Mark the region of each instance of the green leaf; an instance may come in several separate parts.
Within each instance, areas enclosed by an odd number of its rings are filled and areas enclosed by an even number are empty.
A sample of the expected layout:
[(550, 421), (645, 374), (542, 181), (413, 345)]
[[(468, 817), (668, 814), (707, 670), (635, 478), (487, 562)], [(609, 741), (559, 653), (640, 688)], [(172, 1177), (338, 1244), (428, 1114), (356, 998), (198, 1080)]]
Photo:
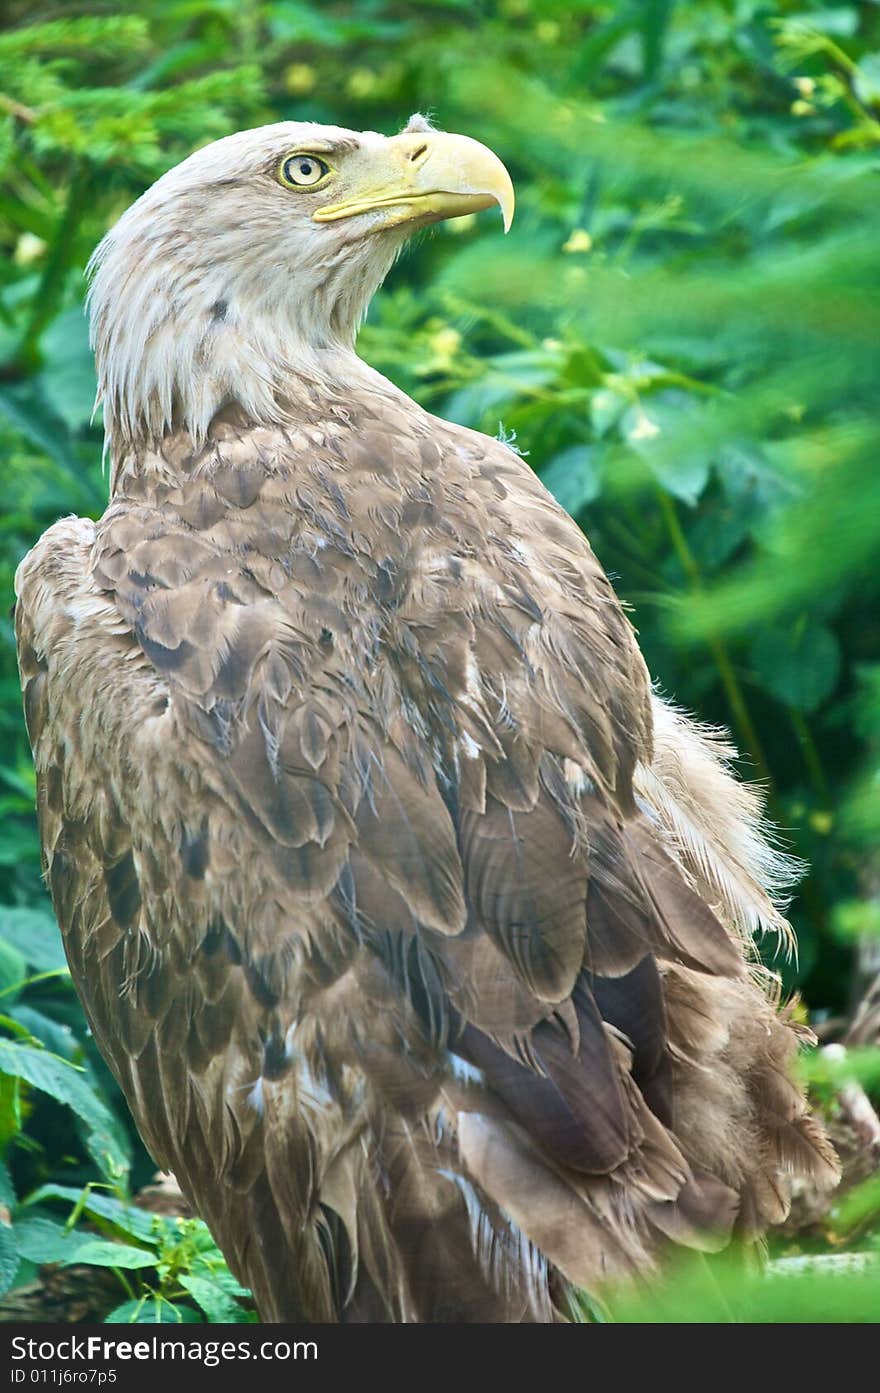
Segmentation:
[(801, 12), (788, 16), (785, 21), (785, 29), (817, 31), (823, 34), (838, 37), (850, 37), (855, 34), (859, 24), (859, 15), (856, 6), (842, 5), (835, 8), (821, 9), (817, 7), (808, 8)]
[(8, 817), (5, 826), (0, 825), (0, 867), (19, 867), (31, 860), (36, 868), (39, 864), (39, 848), (30, 825), (26, 825), (14, 818)]
[(849, 1046), (840, 1054), (825, 1049), (800, 1056), (798, 1062), (800, 1071), (811, 1085), (828, 1093), (838, 1091), (852, 1081), (860, 1083), (867, 1091), (872, 1092), (880, 1086), (880, 1048), (865, 1046)]
[(146, 1242), (157, 1243), (161, 1240), (161, 1230), (168, 1223), (164, 1219), (134, 1205), (125, 1203), (92, 1188), (86, 1193), (76, 1187), (57, 1184), (46, 1184), (27, 1197), (26, 1205), (39, 1204), (49, 1200), (60, 1200), (82, 1208), (88, 1214), (106, 1220), (116, 1228), (130, 1236)]
[(0, 1073), (19, 1078), (72, 1108), (86, 1125), (89, 1150), (105, 1175), (116, 1180), (128, 1173), (129, 1155), (120, 1145), (121, 1134), (113, 1115), (86, 1081), (81, 1073), (65, 1060), (32, 1046), (15, 1041), (0, 1040)]
[(0, 1161), (0, 1206), (12, 1211), (17, 1204), (17, 1198), (15, 1188), (8, 1168), (4, 1161)]
[(608, 435), (619, 423), (628, 409), (627, 399), (612, 387), (604, 387), (592, 394), (590, 405), (590, 418), (594, 434), (601, 438)]
[(187, 1305), (171, 1305), (171, 1301), (163, 1301), (156, 1297), (146, 1297), (139, 1301), (125, 1301), (104, 1317), (104, 1325), (202, 1325), (202, 1315)]
[(479, 425), (484, 416), (496, 411), (510, 401), (516, 390), (509, 380), (488, 372), (479, 381), (463, 388), (450, 397), (444, 409), (444, 414), (451, 420), (475, 427)]
[(63, 422), (53, 417), (31, 383), (25, 388), (0, 388), (0, 416), (4, 417), (34, 445), (52, 459), (67, 477), (68, 482), (84, 488), (81, 467), (71, 447), (69, 434)]
[(863, 939), (874, 937), (880, 941), (880, 898), (861, 900), (844, 900), (834, 905), (832, 913), (832, 927), (835, 934), (845, 942), (852, 945)]
[(773, 627), (762, 629), (752, 645), (751, 660), (755, 676), (763, 687), (781, 702), (806, 712), (814, 710), (831, 694), (837, 683), (840, 670), (840, 649), (834, 634), (823, 625), (803, 619), (788, 628)]
[(853, 86), (856, 94), (860, 101), (867, 105), (880, 105), (880, 53), (874, 52), (862, 56), (859, 60), (853, 79)]
[(15, 1240), (12, 1227), (7, 1223), (0, 1220), (0, 1295), (12, 1286), (20, 1265), (20, 1257)]
[(71, 430), (77, 431), (89, 425), (94, 408), (97, 386), (93, 355), (89, 343), (87, 323), (81, 307), (78, 305), (59, 314), (43, 333), (40, 343), (45, 365), (36, 380), (49, 405)]
[(201, 1315), (191, 1307), (184, 1305), (172, 1304), (167, 1301), (151, 1297), (128, 1301), (117, 1307), (105, 1317), (104, 1323), (162, 1324), (203, 1323)]
[(82, 1236), (74, 1231), (68, 1231), (65, 1226), (45, 1216), (33, 1215), (16, 1220), (13, 1230), (17, 1251), (20, 1256), (40, 1265), (47, 1263), (66, 1263), (82, 1241)]
[(60, 933), (51, 912), (32, 908), (0, 906), (0, 937), (22, 954), (29, 965), (38, 971), (48, 971), (68, 968)]
[(19, 995), (26, 975), (27, 966), (24, 956), (11, 944), (0, 936), (0, 1006), (7, 1010)]
[(251, 1293), (249, 1289), (238, 1282), (226, 1266), (222, 1253), (214, 1246), (214, 1255), (209, 1258), (197, 1258), (191, 1265), (190, 1276), (201, 1277), (220, 1288), (227, 1295), (237, 1297), (250, 1297)]
[(83, 1264), (134, 1270), (156, 1266), (155, 1254), (128, 1244), (114, 1242), (86, 1235), (76, 1229), (69, 1230), (66, 1226), (46, 1216), (32, 1215), (17, 1220), (12, 1229), (18, 1256), (38, 1264), (55, 1263), (66, 1265)]
[(600, 494), (602, 482), (599, 464), (599, 453), (596, 447), (584, 444), (569, 447), (555, 456), (541, 473), (541, 480), (565, 510), (574, 517)]
[(79, 1263), (131, 1270), (156, 1266), (156, 1257), (154, 1253), (126, 1244), (100, 1239), (89, 1239), (81, 1242), (75, 1252), (65, 1260), (66, 1264)]
[(843, 1233), (880, 1217), (880, 1173), (876, 1173), (851, 1190), (834, 1204), (833, 1216), (836, 1232)]
[(9, 1017), (24, 1028), (34, 1040), (36, 1040), (48, 1050), (66, 1060), (72, 1062), (82, 1047), (67, 1024), (53, 1019), (42, 1012), (26, 1004), (19, 1003), (9, 1010)]
[(238, 1323), (248, 1320), (249, 1314), (235, 1299), (214, 1282), (190, 1275), (183, 1275), (180, 1279), (181, 1284), (193, 1297), (204, 1313), (210, 1323)]
[(781, 509), (802, 493), (802, 483), (783, 456), (778, 459), (754, 442), (730, 443), (722, 449), (717, 460), (717, 468), (732, 515), (738, 525), (754, 537), (772, 536), (773, 527)]
[(22, 1124), (21, 1091), (19, 1080), (11, 1077), (0, 1075), (0, 1150), (4, 1150), (21, 1130)]
[(677, 390), (665, 389), (647, 397), (644, 405), (628, 410), (621, 423), (622, 431), (630, 448), (646, 462), (665, 489), (675, 497), (690, 505), (694, 505), (705, 487), (709, 477), (712, 459), (702, 440), (702, 432), (707, 413), (703, 403), (696, 402), (687, 393)]

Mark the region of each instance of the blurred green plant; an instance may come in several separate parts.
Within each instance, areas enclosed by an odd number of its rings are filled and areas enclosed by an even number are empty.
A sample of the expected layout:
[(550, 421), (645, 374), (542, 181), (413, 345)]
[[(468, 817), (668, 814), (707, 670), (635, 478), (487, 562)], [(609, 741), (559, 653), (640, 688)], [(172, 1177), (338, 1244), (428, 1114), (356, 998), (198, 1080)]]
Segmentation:
[[(432, 410), (515, 441), (561, 502), (583, 525), (636, 619), (649, 666), (668, 695), (736, 733), (746, 774), (765, 781), (771, 815), (810, 868), (791, 909), (801, 953), (782, 969), (818, 1021), (846, 1013), (861, 987), (858, 965), (877, 959), (880, 810), (880, 479), (876, 404), (880, 261), (874, 189), (880, 121), (880, 6), (803, 0), (479, 0), (389, 0), (151, 3), (44, 4), (36, 25), (24, 0), (12, 0), (0, 42), (0, 442), (4, 507), (0, 522), (0, 585), (10, 599), (14, 566), (39, 533), (62, 513), (100, 514), (107, 494), (83, 306), (83, 266), (103, 231), (155, 176), (200, 144), (237, 127), (290, 117), (392, 131), (416, 108), (494, 145), (514, 174), (520, 208), (510, 237), (470, 218), (443, 225), (397, 267), (362, 333), (361, 352)], [(1, 1199), (16, 1226), (48, 1203), (46, 1185), (76, 1192), (99, 1180), (123, 1207), (151, 1169), (90, 1040), (59, 955), (40, 878), (32, 768), (22, 726), (10, 623), (0, 622), (0, 1008), (0, 1141), (8, 1168)], [(161, 1245), (116, 1223), (101, 1231), (148, 1256), (122, 1319), (208, 1307), (162, 1277)], [(766, 1308), (823, 1320), (850, 1280), (809, 1269), (776, 1283)], [(832, 1214), (819, 1241), (837, 1250), (876, 1250), (880, 1203), (875, 1187), (860, 1198), (867, 1216), (854, 1225)], [(751, 1319), (767, 1287), (744, 1285), (740, 1301), (726, 1275), (709, 1319)], [(18, 1282), (27, 1262), (0, 1224), (0, 1276)], [(880, 1086), (873, 1053), (848, 1052), (846, 1068), (876, 1095)], [(829, 1108), (841, 1079), (822, 1054), (808, 1068)], [(687, 1276), (654, 1319), (678, 1319), (695, 1290)], [(92, 1204), (76, 1216), (104, 1223)]]
[[(248, 1292), (231, 1275), (208, 1230), (200, 1220), (154, 1215), (88, 1184), (81, 1190), (51, 1183), (35, 1191), (15, 1214), (8, 1240), (25, 1270), (44, 1265), (104, 1267), (114, 1271), (124, 1298), (104, 1315), (105, 1323), (248, 1323), (256, 1320)], [(72, 1206), (63, 1222), (51, 1211), (59, 1203)]]
[(823, 1258), (786, 1258), (773, 1264), (769, 1272), (746, 1268), (726, 1258), (685, 1262), (672, 1270), (661, 1291), (648, 1294), (632, 1292), (610, 1299), (600, 1316), (618, 1323), (796, 1323), (876, 1323), (880, 1278), (880, 1255), (833, 1255)]

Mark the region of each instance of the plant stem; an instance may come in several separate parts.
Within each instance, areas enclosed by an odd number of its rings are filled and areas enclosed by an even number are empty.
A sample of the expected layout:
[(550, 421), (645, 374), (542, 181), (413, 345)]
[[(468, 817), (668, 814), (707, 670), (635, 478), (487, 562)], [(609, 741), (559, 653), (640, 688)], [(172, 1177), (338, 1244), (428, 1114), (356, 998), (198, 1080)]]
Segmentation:
[(815, 742), (803, 713), (795, 707), (789, 707), (789, 714), (814, 790), (822, 800), (828, 800), (830, 793), (827, 782)]
[(39, 339), (48, 324), (55, 316), (59, 308), (67, 272), (73, 261), (77, 228), (78, 230), (92, 185), (90, 170), (81, 166), (73, 175), (67, 193), (65, 205), (58, 223), (17, 355), (20, 362), (32, 370), (37, 364)]
[(0, 93), (0, 110), (4, 111), (19, 120), (27, 124), (33, 123), (36, 118), (36, 111), (18, 102), (4, 93)]
[[(706, 636), (706, 642), (715, 662), (739, 739), (752, 759), (759, 777), (772, 786), (770, 770), (764, 751), (726, 645), (717, 633), (710, 631)], [(694, 593), (703, 596), (704, 588), (700, 568), (690, 548), (670, 497), (659, 486), (657, 490), (661, 508), (671, 540)]]

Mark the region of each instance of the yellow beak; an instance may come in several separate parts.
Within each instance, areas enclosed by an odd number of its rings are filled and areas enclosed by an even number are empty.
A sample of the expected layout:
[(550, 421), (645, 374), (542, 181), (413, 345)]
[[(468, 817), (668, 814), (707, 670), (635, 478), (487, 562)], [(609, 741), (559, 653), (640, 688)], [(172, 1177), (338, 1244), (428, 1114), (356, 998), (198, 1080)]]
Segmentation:
[(321, 207), (312, 215), (315, 222), (337, 221), (363, 213), (383, 211), (385, 215), (376, 230), (407, 224), (423, 225), (472, 213), (499, 204), (506, 233), (513, 219), (515, 198), (509, 172), (495, 154), (479, 142), (462, 135), (434, 131), (402, 134), (385, 140), (379, 149), (364, 150), (363, 164), (351, 169), (348, 181), (351, 192), (345, 200)]

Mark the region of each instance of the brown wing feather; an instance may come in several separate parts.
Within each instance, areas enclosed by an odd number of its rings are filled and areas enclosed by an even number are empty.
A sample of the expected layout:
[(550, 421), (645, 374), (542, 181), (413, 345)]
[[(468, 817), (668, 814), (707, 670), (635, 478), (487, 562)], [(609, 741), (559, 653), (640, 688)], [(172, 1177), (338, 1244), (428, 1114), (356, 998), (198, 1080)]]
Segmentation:
[[(633, 800), (633, 768), (650, 760), (650, 689), (632, 632), (584, 539), (512, 451), (429, 418), (389, 394), (380, 408), (296, 437), (220, 417), (198, 457), (176, 439), (122, 467), (118, 492), (98, 526), (70, 519), (48, 532), (19, 572), (19, 639), (25, 706), (37, 767), (41, 832), (50, 884), (74, 977), (97, 1038), (158, 1161), (173, 1168), (268, 1319), (551, 1319), (552, 1264), (572, 1282), (637, 1270), (668, 1240), (699, 1244), (707, 1228), (728, 1233), (756, 1153), (799, 1164), (790, 1129), (810, 1139), (800, 1111), (768, 1088), (759, 1040), (749, 1056), (734, 1025), (762, 996), (746, 977), (741, 953)], [(732, 1096), (701, 1121), (698, 1066), (723, 1073)], [(698, 1023), (716, 1018), (719, 990), (728, 1010), (714, 1036)], [(766, 1010), (774, 1040), (790, 1033)], [(738, 1114), (751, 1119), (730, 1142)]]

